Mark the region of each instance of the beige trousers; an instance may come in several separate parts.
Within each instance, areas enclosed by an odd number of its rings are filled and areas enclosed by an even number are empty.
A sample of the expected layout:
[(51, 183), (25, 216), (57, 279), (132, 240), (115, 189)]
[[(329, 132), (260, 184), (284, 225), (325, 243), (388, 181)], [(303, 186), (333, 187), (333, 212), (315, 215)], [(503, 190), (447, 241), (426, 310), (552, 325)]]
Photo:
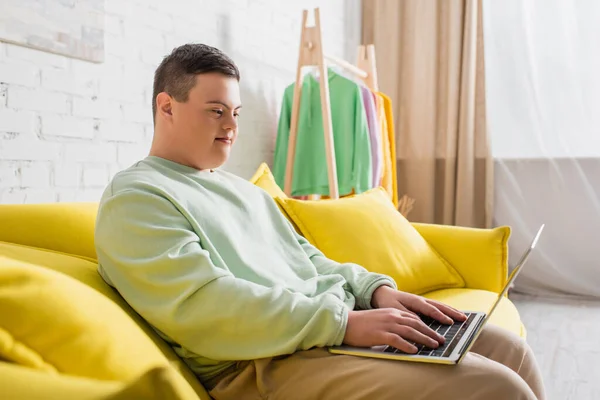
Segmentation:
[(343, 355), (331, 355), (324, 348), (298, 352), (289, 356), (265, 359), (239, 363), (236, 371), (223, 377), (210, 392), (213, 399), (222, 400), (270, 399), (275, 400), (399, 400), (452, 399), (469, 400), (473, 399), (496, 400), (545, 399), (542, 378), (530, 347), (519, 337), (501, 328), (488, 324), (472, 348), (460, 364), (451, 366), (375, 359)]

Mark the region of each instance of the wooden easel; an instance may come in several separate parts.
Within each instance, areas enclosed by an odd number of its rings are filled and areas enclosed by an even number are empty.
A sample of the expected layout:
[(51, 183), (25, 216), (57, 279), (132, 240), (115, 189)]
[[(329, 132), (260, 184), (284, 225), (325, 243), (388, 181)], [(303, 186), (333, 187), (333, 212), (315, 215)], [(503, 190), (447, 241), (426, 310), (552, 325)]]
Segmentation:
[(323, 128), (327, 161), (329, 187), (330, 191), (329, 195), (330, 199), (339, 199), (339, 194), (332, 123), (328, 80), (327, 63), (333, 63), (362, 79), (366, 86), (373, 91), (378, 91), (377, 77), (374, 45), (359, 46), (357, 61), (357, 66), (336, 57), (324, 54), (322, 43), (320, 17), (319, 8), (314, 8), (314, 26), (307, 26), (308, 9), (303, 11), (302, 26), (297, 70), (293, 98), (290, 130), (288, 145), (284, 191), (286, 195), (291, 196), (293, 171), (293, 166), (295, 154), (302, 85), (302, 67), (317, 67), (319, 72), (321, 105), (323, 120)]

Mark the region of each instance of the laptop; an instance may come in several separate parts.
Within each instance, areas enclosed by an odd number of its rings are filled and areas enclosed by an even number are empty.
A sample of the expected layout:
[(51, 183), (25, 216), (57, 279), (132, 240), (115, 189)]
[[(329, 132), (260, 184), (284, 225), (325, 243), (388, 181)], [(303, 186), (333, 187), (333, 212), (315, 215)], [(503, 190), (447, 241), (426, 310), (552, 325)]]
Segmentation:
[(532, 251), (536, 246), (545, 225), (543, 223), (538, 230), (530, 245), (525, 251), (515, 268), (509, 277), (503, 289), (498, 295), (497, 299), (488, 313), (463, 311), (468, 318), (464, 321), (448, 325), (442, 324), (426, 316), (420, 315), (421, 319), (432, 329), (446, 338), (445, 343), (436, 349), (430, 348), (411, 342), (418, 350), (416, 354), (406, 353), (391, 346), (357, 347), (344, 345), (329, 347), (329, 352), (336, 354), (341, 354), (375, 358), (441, 364), (459, 364), (469, 351), (493, 313), (525, 264)]

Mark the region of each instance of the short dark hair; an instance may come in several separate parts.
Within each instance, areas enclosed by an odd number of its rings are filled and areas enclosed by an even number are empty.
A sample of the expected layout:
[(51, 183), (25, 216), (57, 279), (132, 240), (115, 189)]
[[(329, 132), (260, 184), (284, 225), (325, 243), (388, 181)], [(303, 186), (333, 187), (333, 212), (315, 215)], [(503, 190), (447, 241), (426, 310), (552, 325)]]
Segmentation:
[(187, 101), (190, 90), (194, 87), (196, 75), (204, 73), (218, 72), (226, 76), (233, 77), (240, 81), (240, 76), (239, 71), (232, 59), (215, 47), (203, 44), (185, 44), (172, 50), (171, 54), (167, 55), (155, 71), (153, 89), (152, 103), (153, 120), (155, 119), (156, 113), (156, 98), (159, 93), (166, 92), (176, 100), (180, 102)]

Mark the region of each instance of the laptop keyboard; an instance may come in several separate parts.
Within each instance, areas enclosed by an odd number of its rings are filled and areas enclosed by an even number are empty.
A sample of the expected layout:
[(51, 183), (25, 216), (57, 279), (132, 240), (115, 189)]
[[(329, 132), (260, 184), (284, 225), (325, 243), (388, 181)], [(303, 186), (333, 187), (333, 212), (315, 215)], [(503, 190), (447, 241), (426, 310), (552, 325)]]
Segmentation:
[[(442, 324), (432, 318), (422, 315), (419, 316), (425, 324), (438, 333), (446, 338), (445, 343), (436, 349), (434, 349), (409, 341), (414, 346), (418, 349), (417, 355), (441, 357), (448, 357), (452, 353), (469, 326), (475, 318), (475, 314), (471, 313), (466, 313), (467, 319), (463, 322), (457, 322), (452, 325), (448, 325)], [(391, 346), (387, 346), (384, 350), (384, 352), (393, 353), (399, 353), (406, 354), (405, 352)]]

